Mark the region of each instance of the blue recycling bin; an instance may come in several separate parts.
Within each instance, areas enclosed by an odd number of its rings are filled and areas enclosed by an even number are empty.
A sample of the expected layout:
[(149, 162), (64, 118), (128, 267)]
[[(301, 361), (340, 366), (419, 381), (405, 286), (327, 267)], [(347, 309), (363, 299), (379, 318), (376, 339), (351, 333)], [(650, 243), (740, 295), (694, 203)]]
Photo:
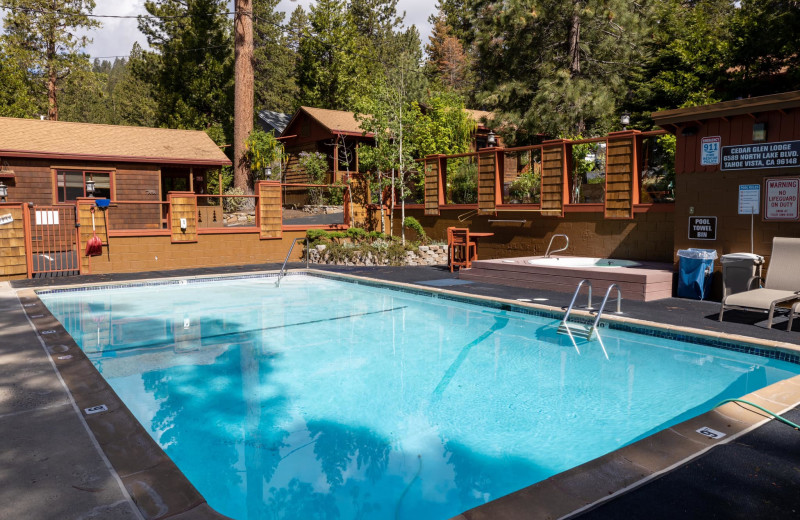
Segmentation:
[(717, 257), (716, 251), (712, 249), (703, 249), (692, 248), (684, 250), (678, 250), (679, 264), (679, 272), (677, 293), (677, 297), (703, 300), (710, 289), (714, 267), (714, 261)]

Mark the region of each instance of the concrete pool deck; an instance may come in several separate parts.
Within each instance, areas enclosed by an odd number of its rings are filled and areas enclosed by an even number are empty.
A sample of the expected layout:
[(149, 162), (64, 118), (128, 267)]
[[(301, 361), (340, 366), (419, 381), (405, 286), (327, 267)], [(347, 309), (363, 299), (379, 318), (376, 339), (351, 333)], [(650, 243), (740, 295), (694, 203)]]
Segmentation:
[[(39, 337), (32, 328), (14, 290), (6, 283), (0, 285), (0, 322), (3, 326), (0, 335), (0, 431), (3, 449), (0, 458), (0, 496), (8, 518), (218, 518), (199, 496), (176, 502), (158, 495), (171, 491), (153, 486), (140, 496), (156, 496), (149, 505), (127, 489), (134, 473), (112, 470), (100, 445), (103, 439), (89, 433), (86, 418), (64, 386)], [(714, 500), (715, 518), (755, 517), (740, 505), (745, 495), (754, 504), (778, 504), (780, 508), (762, 506), (763, 516), (795, 518), (800, 507), (800, 498), (793, 491), (797, 488), (800, 463), (800, 433), (774, 420), (769, 421), (735, 404), (729, 404), (714, 423), (700, 425), (722, 430), (730, 428), (743, 435), (686, 463), (683, 438), (694, 430), (681, 431), (678, 426), (662, 434), (662, 442), (649, 451), (644, 447), (632, 444), (626, 458), (612, 474), (598, 465), (559, 475), (537, 485), (546, 491), (548, 510), (531, 506), (531, 487), (461, 515), (464, 519), (493, 518), (554, 518), (570, 514), (589, 504), (597, 508), (582, 514), (589, 518), (625, 518), (645, 516), (648, 508), (656, 508), (666, 518), (707, 516), (708, 500)], [(719, 303), (671, 299), (648, 303), (623, 301), (625, 316), (715, 332), (754, 337), (767, 342), (800, 343), (800, 324), (788, 333), (782, 320), (771, 331), (754, 324), (761, 316), (731, 311), (723, 324), (715, 321)], [(543, 304), (559, 307), (567, 305), (572, 295), (477, 283), (460, 283), (446, 269), (432, 267), (396, 268), (355, 268), (322, 266), (320, 270), (443, 289), (461, 293), (510, 300), (544, 298)], [(15, 289), (49, 287), (62, 284), (82, 284), (178, 276), (192, 276), (242, 272), (246, 270), (276, 270), (277, 265), (232, 268), (20, 281), (12, 283)], [(789, 382), (761, 397), (760, 405), (781, 412), (800, 402), (800, 384)], [(604, 498), (637, 483), (646, 475), (658, 477), (601, 505), (575, 489), (585, 488)], [(671, 462), (666, 472), (653, 471), (652, 455)], [(779, 480), (771, 485), (753, 486), (755, 475)], [(713, 469), (738, 468), (716, 479)], [(692, 440), (704, 449), (715, 445), (707, 439)], [(681, 484), (688, 481), (693, 494), (687, 497)], [(798, 409), (787, 416), (797, 422)], [(770, 472), (763, 471), (764, 460), (769, 462)], [(684, 492), (676, 499), (669, 493)], [(740, 454), (746, 447), (749, 457)]]

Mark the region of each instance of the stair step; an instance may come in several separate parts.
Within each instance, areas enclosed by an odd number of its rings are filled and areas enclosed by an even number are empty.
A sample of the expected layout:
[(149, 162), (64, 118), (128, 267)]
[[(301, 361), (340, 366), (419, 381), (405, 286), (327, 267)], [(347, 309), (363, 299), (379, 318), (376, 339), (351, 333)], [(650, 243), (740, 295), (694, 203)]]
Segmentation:
[(582, 338), (587, 340), (591, 338), (592, 334), (592, 327), (588, 325), (575, 323), (565, 323), (563, 322), (559, 325), (557, 333), (566, 335), (571, 332), (572, 336)]

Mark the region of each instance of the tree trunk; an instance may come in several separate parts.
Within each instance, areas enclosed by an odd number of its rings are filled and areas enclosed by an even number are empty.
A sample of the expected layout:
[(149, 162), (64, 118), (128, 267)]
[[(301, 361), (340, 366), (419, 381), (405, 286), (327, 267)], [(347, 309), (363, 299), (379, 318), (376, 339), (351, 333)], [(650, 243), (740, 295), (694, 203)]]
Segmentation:
[(55, 64), (55, 43), (54, 38), (48, 42), (47, 53), (48, 80), (47, 84), (48, 94), (48, 119), (55, 121), (58, 121), (57, 88), (57, 72)]
[(250, 180), (249, 169), (244, 157), (245, 149), (245, 143), (253, 128), (254, 114), (254, 83), (253, 60), (253, 31), (252, 0), (235, 0), (235, 88), (233, 161), (234, 167), (234, 186), (246, 190), (250, 189)]
[(580, 10), (580, 0), (573, 0), (573, 10), (569, 36), (570, 71), (572, 78), (580, 74), (580, 31), (581, 27)]

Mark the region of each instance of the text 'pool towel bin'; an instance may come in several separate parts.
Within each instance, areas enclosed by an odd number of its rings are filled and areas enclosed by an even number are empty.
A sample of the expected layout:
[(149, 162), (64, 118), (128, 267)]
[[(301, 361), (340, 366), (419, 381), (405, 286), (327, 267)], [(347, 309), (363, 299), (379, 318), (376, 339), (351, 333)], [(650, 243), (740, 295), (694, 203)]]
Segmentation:
[(714, 261), (717, 257), (716, 251), (712, 249), (708, 249), (690, 248), (691, 249), (678, 250), (677, 254), (679, 258), (679, 271), (677, 295), (679, 297), (704, 300), (711, 286), (712, 274), (714, 270)]

